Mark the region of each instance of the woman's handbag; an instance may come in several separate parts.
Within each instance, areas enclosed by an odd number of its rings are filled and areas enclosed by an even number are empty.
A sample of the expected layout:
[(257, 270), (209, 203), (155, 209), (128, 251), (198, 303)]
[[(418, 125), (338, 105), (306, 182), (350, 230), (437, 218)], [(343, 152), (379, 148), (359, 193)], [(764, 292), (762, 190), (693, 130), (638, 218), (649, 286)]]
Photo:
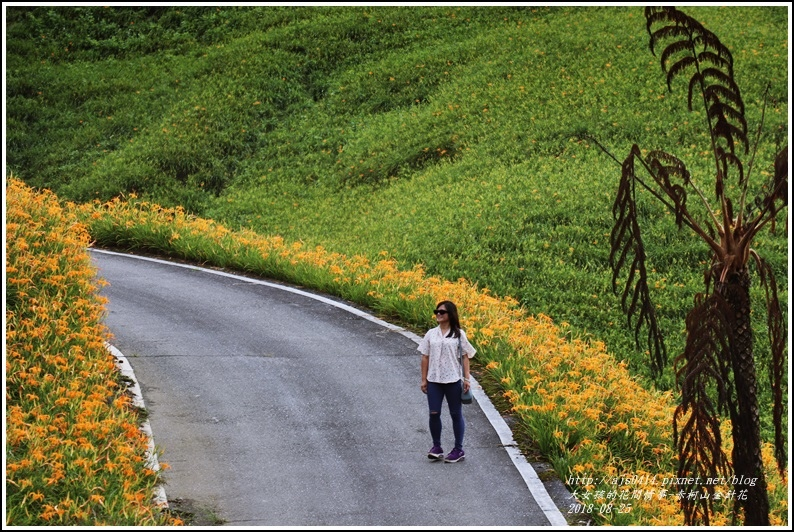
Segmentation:
[[(462, 389), (461, 394), (461, 402), (464, 404), (472, 404), (473, 399), (472, 389), (470, 385), (467, 391), (463, 391), (463, 381), (461, 380)], [(460, 359), (461, 369), (462, 371), (463, 365), (462, 361), (463, 353), (462, 355), (461, 339), (459, 335), (458, 340), (458, 352)]]

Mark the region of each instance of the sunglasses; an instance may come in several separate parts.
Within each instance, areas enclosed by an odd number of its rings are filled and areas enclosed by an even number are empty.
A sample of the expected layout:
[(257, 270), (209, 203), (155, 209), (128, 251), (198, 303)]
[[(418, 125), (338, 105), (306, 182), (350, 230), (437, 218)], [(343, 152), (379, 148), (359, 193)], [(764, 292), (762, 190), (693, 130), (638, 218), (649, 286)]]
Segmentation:
[(448, 311), (446, 310), (441, 309), (437, 309), (432, 312), (436, 315), (444, 315), (448, 313)]

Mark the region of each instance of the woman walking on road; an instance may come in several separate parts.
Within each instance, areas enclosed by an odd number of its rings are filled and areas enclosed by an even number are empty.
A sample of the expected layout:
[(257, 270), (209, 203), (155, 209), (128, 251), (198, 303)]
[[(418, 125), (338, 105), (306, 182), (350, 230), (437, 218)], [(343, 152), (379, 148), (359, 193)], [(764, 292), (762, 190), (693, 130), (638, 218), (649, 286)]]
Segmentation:
[[(429, 410), (429, 426), (433, 445), (427, 456), (432, 460), (439, 460), (443, 458), (445, 462), (458, 462), (464, 459), (463, 442), (465, 423), (462, 410), (461, 392), (469, 390), (470, 384), (469, 360), (477, 352), (469, 342), (464, 331), (460, 327), (457, 307), (450, 300), (438, 303), (434, 312), (438, 326), (428, 331), (419, 344), (418, 349), (422, 355), (421, 364), (421, 391), (427, 395)], [(452, 450), (445, 458), (441, 443), (442, 422), (441, 418), (442, 402), (446, 398), (451, 418), (455, 442)], [(464, 356), (461, 363), (458, 350), (459, 345)]]

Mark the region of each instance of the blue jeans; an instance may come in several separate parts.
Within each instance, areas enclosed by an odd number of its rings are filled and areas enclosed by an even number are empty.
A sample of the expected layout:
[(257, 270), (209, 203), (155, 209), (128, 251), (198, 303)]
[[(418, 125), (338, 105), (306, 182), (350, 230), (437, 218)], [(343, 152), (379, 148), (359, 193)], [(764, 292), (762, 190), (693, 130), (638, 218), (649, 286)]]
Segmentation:
[(465, 428), (465, 423), (462, 410), (462, 403), (460, 398), (462, 390), (462, 384), (460, 380), (452, 383), (444, 383), (428, 382), (427, 389), (427, 395), (429, 410), (429, 427), (434, 446), (441, 446), (441, 435), (442, 429), (441, 412), (443, 399), (446, 397), (450, 413), (455, 441), (455, 448), (463, 449), (463, 440)]

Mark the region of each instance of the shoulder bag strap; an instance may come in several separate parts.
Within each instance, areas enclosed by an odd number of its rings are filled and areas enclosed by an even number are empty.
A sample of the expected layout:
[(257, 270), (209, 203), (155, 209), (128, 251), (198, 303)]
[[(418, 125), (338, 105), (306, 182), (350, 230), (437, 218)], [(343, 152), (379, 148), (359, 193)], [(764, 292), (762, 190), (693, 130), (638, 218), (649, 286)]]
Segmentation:
[(464, 375), (463, 374), (463, 362), (462, 364), (463, 357), (460, 334), (459, 332), (458, 341), (458, 350), (459, 360), (461, 368), (461, 379), (462, 379), (466, 376)]

